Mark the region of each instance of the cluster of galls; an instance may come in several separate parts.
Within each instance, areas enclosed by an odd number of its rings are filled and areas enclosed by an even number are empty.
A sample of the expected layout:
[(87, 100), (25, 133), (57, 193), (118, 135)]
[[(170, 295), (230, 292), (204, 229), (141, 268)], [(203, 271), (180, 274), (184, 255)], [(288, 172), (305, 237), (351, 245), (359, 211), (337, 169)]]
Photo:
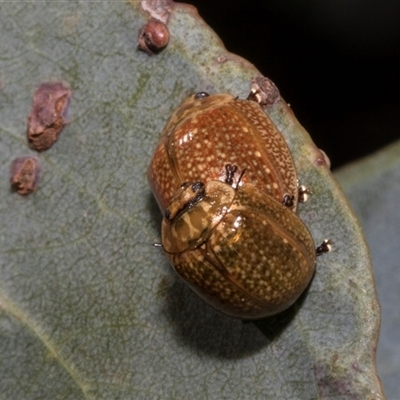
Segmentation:
[[(34, 93), (31, 110), (27, 119), (27, 137), (29, 145), (32, 149), (40, 152), (50, 149), (57, 140), (60, 134), (67, 123), (67, 114), (71, 97), (71, 91), (62, 82), (48, 82), (40, 85)], [(37, 158), (30, 156), (17, 157), (12, 163), (10, 170), (10, 181), (12, 189), (17, 193), (21, 195), (28, 195), (36, 190), (39, 178), (40, 166)]]

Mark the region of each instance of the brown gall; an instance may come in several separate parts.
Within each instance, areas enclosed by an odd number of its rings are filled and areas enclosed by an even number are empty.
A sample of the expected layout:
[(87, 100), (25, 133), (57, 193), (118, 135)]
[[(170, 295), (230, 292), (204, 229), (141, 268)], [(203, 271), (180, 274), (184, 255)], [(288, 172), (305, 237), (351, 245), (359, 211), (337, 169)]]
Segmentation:
[(138, 48), (146, 53), (150, 56), (154, 54), (158, 53), (162, 50), (168, 45), (169, 39), (169, 32), (167, 26), (163, 23), (157, 20), (151, 20), (142, 28), (139, 34), (138, 44)]
[(10, 181), (12, 189), (21, 195), (27, 195), (31, 193), (36, 190), (40, 169), (38, 162), (36, 158), (27, 156), (28, 157), (21, 157), (17, 158), (12, 162), (10, 170)]
[(260, 76), (253, 79), (250, 92), (247, 99), (257, 102), (261, 107), (265, 108), (271, 106), (277, 102), (280, 98), (280, 94), (278, 89), (272, 81), (266, 77)]
[(28, 117), (28, 124), (27, 131), (28, 141), (31, 148), (38, 151), (44, 151), (48, 149), (57, 141), (60, 134), (67, 122), (66, 117), (71, 97), (71, 91), (60, 82), (42, 83), (34, 93), (31, 111)]

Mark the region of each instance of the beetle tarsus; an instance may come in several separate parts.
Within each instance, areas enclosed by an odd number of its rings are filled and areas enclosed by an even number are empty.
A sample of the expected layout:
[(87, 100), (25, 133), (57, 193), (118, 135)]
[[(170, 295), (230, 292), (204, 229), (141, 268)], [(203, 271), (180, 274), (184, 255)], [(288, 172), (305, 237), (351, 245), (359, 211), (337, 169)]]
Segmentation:
[(298, 188), (298, 201), (302, 203), (306, 202), (312, 193), (306, 186), (302, 185), (301, 184)]
[(201, 99), (209, 96), (210, 95), (206, 92), (199, 92), (195, 94), (194, 97), (195, 100)]
[(321, 245), (316, 248), (316, 255), (319, 256), (323, 254), (328, 253), (332, 250), (332, 244), (333, 242), (329, 239), (325, 239), (322, 243)]
[(226, 174), (225, 183), (232, 185), (235, 172), (237, 171), (237, 167), (236, 165), (226, 164), (225, 166)]
[(288, 195), (290, 194), (285, 194), (283, 200), (282, 199), (282, 204), (287, 207), (290, 208), (294, 206), (294, 196)]

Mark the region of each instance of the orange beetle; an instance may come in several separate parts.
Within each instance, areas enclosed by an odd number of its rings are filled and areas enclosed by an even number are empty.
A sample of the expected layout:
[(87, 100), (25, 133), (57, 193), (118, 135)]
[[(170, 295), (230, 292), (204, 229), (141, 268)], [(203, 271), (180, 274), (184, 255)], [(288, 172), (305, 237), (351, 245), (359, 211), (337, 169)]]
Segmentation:
[[(240, 100), (229, 94), (209, 95), (203, 92), (189, 97), (175, 110), (165, 126), (153, 156), (148, 172), (148, 176), (151, 187), (161, 209), (164, 212), (173, 195), (184, 181), (205, 182), (212, 180), (225, 180), (225, 164), (235, 165), (246, 171), (242, 179), (242, 183), (251, 182), (261, 190), (282, 202), (288, 194), (292, 200), (291, 208), (295, 211), (297, 206), (298, 198), (297, 175), (290, 151), (282, 135), (271, 120), (256, 102), (248, 100)], [(237, 185), (238, 173), (232, 182)]]
[(325, 241), (316, 251), (312, 237), (307, 228), (295, 213), (299, 199), (296, 170), (288, 147), (282, 135), (257, 103), (249, 100), (239, 100), (228, 94), (210, 95), (202, 92), (188, 98), (173, 113), (162, 133), (148, 170), (149, 181), (164, 217), (162, 224), (162, 246), (171, 264), (180, 277), (188, 283), (193, 290), (209, 304), (220, 311), (233, 317), (244, 319), (254, 319), (266, 317), (281, 312), (293, 304), (304, 290), (314, 274), (317, 255), (330, 250), (330, 241)]

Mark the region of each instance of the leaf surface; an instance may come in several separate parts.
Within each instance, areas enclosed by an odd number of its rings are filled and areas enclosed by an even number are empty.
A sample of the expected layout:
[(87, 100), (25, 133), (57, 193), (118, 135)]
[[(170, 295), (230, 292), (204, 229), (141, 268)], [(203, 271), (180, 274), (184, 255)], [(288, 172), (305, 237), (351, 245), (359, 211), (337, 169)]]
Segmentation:
[[(136, 50), (137, 33), (148, 18), (153, 2), (6, 2), (0, 5), (0, 133), (1, 177), (0, 184), (0, 392), (3, 399), (155, 399), (159, 398), (366, 399), (383, 398), (374, 366), (379, 314), (368, 253), (360, 227), (320, 154), (285, 102), (280, 102), (268, 111), (292, 149), (301, 182), (311, 188), (313, 196), (299, 211), (318, 245), (327, 236), (334, 241), (334, 252), (319, 258), (316, 275), (306, 294), (289, 310), (271, 319), (246, 324), (219, 314), (202, 302), (175, 276), (161, 250), (151, 245), (159, 240), (161, 216), (146, 181), (146, 169), (160, 132), (170, 113), (187, 95), (199, 91), (233, 93), (242, 98), (247, 97), (251, 79), (260, 74), (249, 62), (227, 52), (212, 30), (200, 19), (193, 8), (166, 1), (170, 9), (168, 24), (171, 36), (169, 47), (153, 58)], [(47, 81), (64, 81), (72, 92), (68, 125), (53, 148), (38, 154), (27, 148), (26, 121), (36, 87)], [(37, 192), (23, 198), (10, 190), (9, 167), (15, 156), (36, 155), (42, 168)], [(159, 6), (160, 15), (169, 11)]]
[(400, 370), (400, 345), (397, 334), (400, 330), (400, 319), (398, 308), (400, 301), (400, 276), (399, 272), (400, 258), (399, 240), (400, 234), (400, 215), (398, 211), (398, 200), (400, 196), (400, 188), (398, 184), (400, 180), (400, 141), (393, 144), (362, 160), (357, 161), (335, 172), (335, 175), (341, 184), (362, 224), (370, 248), (376, 279), (377, 292), (382, 308), (382, 325), (377, 354), (377, 360), (378, 368), (387, 397), (391, 399), (397, 399), (399, 391), (399, 385), (398, 378)]

